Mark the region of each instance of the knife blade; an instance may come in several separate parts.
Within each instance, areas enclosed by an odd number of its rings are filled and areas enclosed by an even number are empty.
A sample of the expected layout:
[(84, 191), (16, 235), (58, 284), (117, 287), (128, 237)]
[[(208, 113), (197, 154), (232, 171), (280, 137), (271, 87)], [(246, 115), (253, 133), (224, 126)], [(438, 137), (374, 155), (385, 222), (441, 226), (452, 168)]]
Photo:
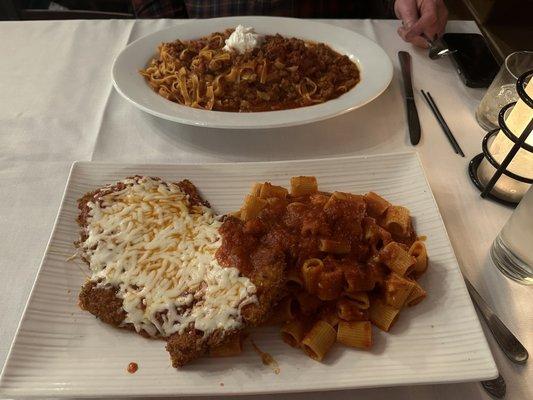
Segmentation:
[(404, 85), (404, 95), (406, 104), (407, 116), (410, 138), (411, 144), (416, 145), (419, 143), (421, 135), (420, 123), (415, 102), (412, 84), (411, 61), (411, 57), (409, 53), (404, 51), (399, 51), (398, 55), (402, 72), (402, 76)]

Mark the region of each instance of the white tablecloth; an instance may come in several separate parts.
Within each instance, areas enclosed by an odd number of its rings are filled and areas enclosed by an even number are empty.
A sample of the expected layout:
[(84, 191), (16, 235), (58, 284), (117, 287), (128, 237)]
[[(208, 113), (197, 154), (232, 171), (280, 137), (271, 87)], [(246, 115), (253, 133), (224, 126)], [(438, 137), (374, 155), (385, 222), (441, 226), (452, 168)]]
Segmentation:
[[(394, 78), (386, 93), (367, 106), (334, 119), (306, 126), (265, 132), (226, 132), (166, 123), (135, 109), (112, 89), (110, 72), (113, 59), (127, 43), (146, 34), (182, 22), (170, 20), (136, 21), (0, 22), (0, 29), (0, 246), (0, 366), (4, 363), (51, 231), (71, 164), (75, 160), (171, 163), (297, 159), (381, 153), (410, 150), (397, 56), (397, 50), (408, 50), (413, 56), (414, 86), (423, 134), (417, 147), (462, 269), (501, 318), (531, 351), (533, 347), (533, 314), (531, 310), (531, 289), (504, 278), (490, 262), (488, 251), (492, 241), (511, 213), (509, 209), (482, 199), (467, 177), (467, 163), (480, 149), (483, 132), (475, 122), (474, 111), (484, 91), (466, 88), (460, 81), (449, 60), (430, 61), (423, 52), (401, 41), (396, 34), (398, 21), (343, 20), (327, 22), (354, 30), (376, 41), (386, 50), (395, 65)], [(329, 393), (329, 397), (337, 399), (427, 399), (489, 399), (478, 383), (458, 384), (374, 389)], [(498, 366), (507, 383), (509, 399), (533, 398), (532, 363), (524, 367), (515, 366), (506, 359), (487, 329), (488, 339)], [(430, 90), (466, 154), (464, 159), (455, 155), (419, 93), (419, 89)], [(450, 22), (447, 29), (452, 32), (477, 32), (473, 22)], [(323, 394), (312, 393), (277, 397), (295, 399), (319, 399)], [(274, 396), (254, 396), (267, 399)]]

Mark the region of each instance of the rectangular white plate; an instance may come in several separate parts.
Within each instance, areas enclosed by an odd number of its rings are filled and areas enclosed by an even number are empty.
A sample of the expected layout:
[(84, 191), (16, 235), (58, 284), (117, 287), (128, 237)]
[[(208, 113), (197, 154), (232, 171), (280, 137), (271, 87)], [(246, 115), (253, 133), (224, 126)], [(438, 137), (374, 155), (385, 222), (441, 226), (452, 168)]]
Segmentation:
[[(430, 383), (445, 383), (495, 378), (497, 370), (466, 289), (444, 226), (419, 160), (415, 153), (378, 156), (263, 163), (182, 165), (136, 165), (78, 162), (73, 165), (57, 221), (0, 382), (0, 396), (70, 397), (79, 396), (241, 394), (340, 389)], [(336, 346), (323, 363), (316, 362), (282, 342), (276, 329), (261, 329), (253, 334), (254, 342), (278, 361), (281, 371), (279, 375), (263, 364), (247, 342), (242, 356), (222, 359), (203, 359), (180, 370), (172, 369), (163, 342), (144, 339), (137, 335), (111, 328), (77, 307), (77, 295), (84, 278), (85, 265), (78, 260), (66, 261), (75, 251), (72, 243), (78, 236), (76, 200), (88, 191), (134, 174), (157, 176), (170, 180), (191, 179), (218, 213), (238, 209), (253, 182), (266, 180), (286, 186), (290, 177), (297, 175), (316, 175), (320, 188), (328, 191), (339, 190), (357, 193), (373, 190), (383, 195), (392, 202), (406, 206), (411, 210), (418, 233), (426, 236), (431, 268), (420, 281), (428, 292), (428, 298), (418, 306), (404, 310), (389, 335), (375, 328), (375, 345), (369, 353)], [(130, 375), (125, 368), (132, 361), (139, 363), (139, 372)]]

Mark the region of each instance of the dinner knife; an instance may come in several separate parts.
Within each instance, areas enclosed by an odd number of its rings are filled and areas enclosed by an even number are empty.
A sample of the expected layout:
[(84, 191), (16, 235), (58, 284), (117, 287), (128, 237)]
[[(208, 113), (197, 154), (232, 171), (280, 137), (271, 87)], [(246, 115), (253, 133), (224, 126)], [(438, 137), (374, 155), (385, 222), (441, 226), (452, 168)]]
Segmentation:
[(411, 144), (416, 145), (419, 143), (421, 135), (420, 123), (414, 99), (413, 87), (412, 86), (411, 57), (409, 53), (405, 51), (399, 51), (398, 55), (402, 72), (402, 76), (404, 85), (404, 93), (406, 104), (407, 116), (410, 138)]

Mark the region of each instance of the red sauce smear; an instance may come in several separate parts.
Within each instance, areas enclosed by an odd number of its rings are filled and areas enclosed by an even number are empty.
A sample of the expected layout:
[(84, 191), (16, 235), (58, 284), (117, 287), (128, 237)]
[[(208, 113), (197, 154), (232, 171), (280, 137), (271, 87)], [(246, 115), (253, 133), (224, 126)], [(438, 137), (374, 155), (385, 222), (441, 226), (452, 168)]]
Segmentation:
[(271, 368), (275, 374), (279, 374), (280, 373), (280, 369), (278, 364), (276, 360), (268, 353), (264, 352), (257, 346), (253, 340), (251, 342), (253, 347), (256, 352), (260, 355), (262, 363), (267, 366), (271, 367)]
[(134, 362), (132, 362), (128, 364), (127, 371), (132, 374), (136, 372), (138, 369), (138, 364)]

